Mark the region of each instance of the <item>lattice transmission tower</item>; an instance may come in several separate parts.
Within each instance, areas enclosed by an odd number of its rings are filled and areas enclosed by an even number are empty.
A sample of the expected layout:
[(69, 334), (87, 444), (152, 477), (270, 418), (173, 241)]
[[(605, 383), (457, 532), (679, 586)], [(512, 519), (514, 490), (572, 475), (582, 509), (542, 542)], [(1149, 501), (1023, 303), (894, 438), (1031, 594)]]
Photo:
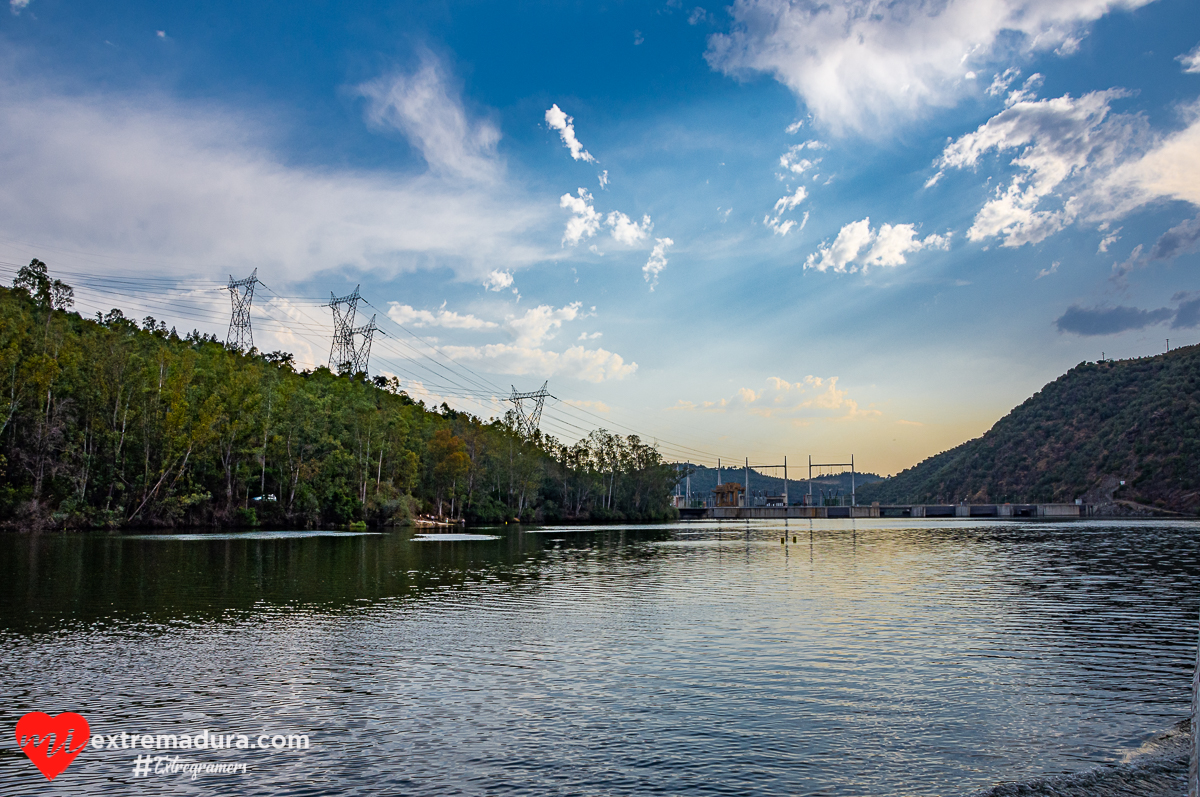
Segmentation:
[(254, 270), (249, 278), (234, 281), (232, 274), (227, 287), (231, 294), (232, 312), (226, 346), (244, 351), (254, 348), (250, 314), (255, 285), (259, 283), (256, 277), (257, 269)]
[[(509, 401), (514, 405), (518, 430), (526, 436), (532, 436), (537, 432), (544, 405), (544, 401), (549, 395), (547, 391), (548, 380), (538, 391), (518, 393), (513, 385)], [(524, 404), (525, 400), (532, 400), (534, 403), (531, 411), (527, 413)]]
[[(331, 308), (333, 314), (334, 328), (329, 364), (330, 369), (336, 372), (346, 369), (351, 373), (367, 372), (372, 341), (377, 328), (374, 314), (366, 325), (354, 327), (358, 303), (362, 300), (357, 286), (352, 293), (344, 297), (335, 297), (331, 292), (331, 300), (327, 307)], [(361, 338), (361, 343), (356, 342), (356, 338)]]

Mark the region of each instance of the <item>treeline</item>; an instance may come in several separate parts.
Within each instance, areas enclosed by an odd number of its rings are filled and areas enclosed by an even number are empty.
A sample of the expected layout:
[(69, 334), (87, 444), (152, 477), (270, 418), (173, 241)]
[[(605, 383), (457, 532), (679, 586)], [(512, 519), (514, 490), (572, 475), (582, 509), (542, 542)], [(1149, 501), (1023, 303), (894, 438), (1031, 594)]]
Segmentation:
[(669, 501), (679, 472), (639, 438), (598, 431), (571, 446), (541, 434), (522, 436), (512, 414), (488, 421), (447, 407), (428, 408), (405, 393), (396, 378), (295, 369), (290, 353), (238, 352), (197, 331), (184, 337), (151, 316), (136, 322), (115, 310), (88, 320), (71, 311), (74, 292), (36, 260), (19, 272), (12, 289), (0, 288), (0, 522), (16, 528), (218, 525), (307, 527), (351, 523), (404, 523), (421, 513), (471, 522), (660, 519), (677, 516)]
[(1200, 346), (1189, 346), (1158, 356), (1116, 361), (1084, 362), (1049, 384), (996, 423), (985, 435), (928, 459), (884, 481), (864, 486), (859, 492), (859, 502), (910, 503), (1071, 502), (1078, 498), (1087, 503), (1141, 505), (1189, 514), (1200, 514)]

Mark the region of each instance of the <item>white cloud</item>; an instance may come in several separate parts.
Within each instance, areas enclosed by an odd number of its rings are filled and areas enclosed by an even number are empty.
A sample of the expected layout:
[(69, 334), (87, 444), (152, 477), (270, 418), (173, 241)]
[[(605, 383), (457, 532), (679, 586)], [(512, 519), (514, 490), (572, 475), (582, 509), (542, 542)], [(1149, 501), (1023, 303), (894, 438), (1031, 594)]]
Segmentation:
[(513, 275), (510, 271), (492, 270), (482, 284), (490, 291), (499, 292), (512, 286), (514, 281)]
[(1004, 72), (995, 74), (993, 80), (986, 93), (991, 96), (998, 96), (1006, 92), (1011, 84), (1020, 75), (1021, 69), (1014, 67), (1008, 67)]
[(607, 188), (609, 182), (608, 171), (604, 170), (598, 175), (598, 179), (601, 190)]
[[(774, 205), (774, 218), (769, 215), (764, 216), (764, 224), (772, 229), (776, 235), (784, 236), (798, 224), (793, 220), (782, 220), (783, 214), (792, 210), (808, 197), (807, 189), (803, 186), (799, 186), (792, 194), (780, 198)], [(799, 228), (803, 229), (808, 219), (807, 211), (799, 224)]]
[(862, 220), (844, 225), (832, 244), (823, 244), (807, 258), (804, 267), (824, 271), (831, 269), (836, 272), (851, 273), (860, 270), (864, 271), (870, 266), (894, 267), (905, 263), (908, 254), (925, 249), (949, 249), (950, 235), (931, 234), (923, 239), (917, 239), (915, 224), (883, 224), (876, 230), (871, 229), (869, 217)]
[(471, 330), (497, 328), (497, 323), (484, 320), (469, 314), (463, 315), (445, 309), (444, 305), (436, 311), (421, 310), (392, 300), (386, 315), (398, 324), (419, 327), (441, 327), (451, 329), (462, 329)]
[(650, 256), (643, 268), (644, 279), (650, 283), (650, 291), (653, 291), (658, 282), (659, 273), (667, 266), (668, 261), (665, 255), (666, 249), (674, 245), (672, 238), (658, 238)]
[(519, 375), (534, 374), (539, 378), (565, 376), (595, 383), (611, 380), (621, 380), (633, 375), (638, 367), (636, 363), (626, 363), (620, 355), (601, 348), (587, 349), (579, 344), (560, 353), (541, 349), (507, 344), (490, 344), (482, 347), (460, 346), (442, 346), (442, 350), (458, 361), (481, 362), (491, 369), (505, 373)]
[(1143, 204), (1159, 199), (1178, 199), (1200, 207), (1200, 102), (1189, 109), (1189, 122), (1183, 129), (1159, 138), (1141, 154), (1122, 163), (1095, 184), (1092, 203), (1101, 209), (1097, 212), (1105, 218), (1114, 218)]
[(848, 397), (848, 391), (838, 387), (838, 377), (821, 378), (810, 375), (794, 383), (775, 377), (768, 378), (766, 386), (760, 389), (741, 388), (730, 397), (711, 401), (693, 402), (680, 399), (671, 409), (676, 410), (727, 413), (745, 413), (767, 418), (782, 418), (796, 425), (806, 425), (814, 419), (847, 420), (877, 417), (882, 413), (873, 409), (860, 409), (858, 403)]
[(1056, 273), (1060, 265), (1060, 261), (1053, 261), (1049, 268), (1040, 270), (1035, 279), (1035, 281), (1045, 277)]
[(26, 8), (29, 4), (31, 0), (10, 0), (10, 11), (15, 16), (19, 16), (20, 12)]
[(64, 250), (88, 253), (93, 262), (112, 262), (114, 268), (153, 268), (157, 273), (225, 275), (258, 269), (264, 280), (301, 279), (337, 267), (392, 273), (432, 266), (447, 267), (473, 282), (494, 268), (520, 268), (554, 255), (533, 242), (553, 218), (545, 204), (502, 182), (482, 183), (439, 172), (410, 175), (297, 165), (274, 153), (280, 120), (233, 112), (211, 105), (182, 105), (160, 96), (107, 94), (63, 97), (28, 83), (17, 90), (0, 72), (0, 236)]
[(1039, 73), (1033, 73), (1023, 84), (1021, 89), (1011, 91), (1006, 98), (1005, 103), (1006, 107), (1010, 107), (1020, 102), (1030, 102), (1036, 100), (1037, 96), (1037, 91), (1044, 82), (1044, 76)]
[[(978, 128), (948, 145), (938, 164), (943, 168), (964, 168), (977, 166), (982, 156), (989, 151), (1019, 150), (1011, 164), (1019, 169), (1008, 184), (997, 186), (993, 197), (980, 210), (967, 234), (972, 242), (999, 236), (1003, 246), (1014, 247), (1041, 241), (1072, 223), (1081, 213), (1095, 217), (1114, 207), (1115, 197), (1091, 190), (1096, 180), (1110, 173), (1129, 151), (1142, 145), (1146, 138), (1147, 126), (1141, 117), (1110, 114), (1110, 102), (1127, 94), (1117, 89), (1090, 93), (1077, 99), (1067, 96), (1034, 102), (1019, 101)], [(1062, 198), (1063, 188), (1069, 189), (1072, 195)]]
[(802, 128), (804, 124), (802, 120), (797, 120), (786, 127), (785, 132), (790, 135), (796, 134)]
[(780, 198), (774, 205), (774, 211), (777, 217), (793, 209), (806, 199), (808, 195), (807, 189), (803, 186), (799, 186), (792, 194)]
[(707, 13), (705, 9), (697, 6), (693, 9), (688, 18), (688, 24), (693, 26), (703, 21), (707, 18)]
[(401, 131), (422, 154), (432, 170), (443, 174), (477, 180), (493, 180), (499, 176), (501, 168), (496, 152), (500, 131), (488, 121), (469, 118), (444, 66), (431, 54), (425, 53), (418, 69), (413, 74), (395, 73), (358, 85), (356, 92), (368, 100), (367, 119), (374, 127)]
[(632, 221), (628, 216), (618, 211), (608, 213), (605, 224), (611, 228), (613, 239), (622, 244), (633, 246), (648, 238), (653, 226), (649, 215), (644, 215), (640, 223)]
[(551, 129), (559, 131), (561, 139), (570, 152), (573, 160), (580, 160), (590, 163), (596, 163), (595, 158), (588, 153), (576, 136), (573, 124), (573, 119), (564, 112), (554, 103), (551, 108), (545, 112), (545, 120)]
[(585, 188), (579, 187), (576, 197), (565, 193), (560, 199), (560, 207), (570, 210), (573, 215), (567, 222), (562, 241), (563, 245), (569, 244), (576, 245), (584, 238), (593, 237), (599, 229), (602, 218), (592, 205), (593, 197)]
[(820, 157), (814, 160), (802, 157), (802, 152), (806, 149), (820, 149), (824, 146), (820, 141), (810, 140), (791, 147), (780, 158), (780, 166), (794, 175), (801, 175), (821, 162)]
[(596, 332), (592, 333), (581, 333), (577, 340), (582, 341), (593, 340), (602, 337), (603, 333), (601, 332)]
[(505, 325), (515, 336), (517, 346), (529, 348), (536, 347), (553, 337), (565, 321), (572, 321), (581, 316), (580, 309), (582, 305), (578, 301), (559, 308), (543, 305), (527, 310), (523, 316), (507, 319)]
[(767, 72), (792, 90), (816, 117), (835, 130), (882, 131), (897, 118), (916, 116), (930, 107), (944, 107), (977, 90), (973, 82), (961, 80), (965, 68), (980, 68), (1012, 54), (1051, 50), (1081, 36), (1088, 24), (1113, 10), (1138, 8), (1151, 0), (980, 0), (952, 3), (927, 3), (920, 0), (831, 0), (735, 0), (729, 11), (734, 19), (730, 33), (711, 36), (706, 57), (712, 67), (728, 73)]
[[(1098, 245), (1097, 254), (1107, 253), (1111, 245), (1121, 238), (1120, 233), (1122, 228), (1118, 227), (1110, 232), (1106, 233)], [(1107, 230), (1107, 224), (1101, 226), (1101, 231)]]
[(1185, 73), (1200, 73), (1200, 43), (1187, 53), (1176, 57), (1176, 60), (1180, 62)]

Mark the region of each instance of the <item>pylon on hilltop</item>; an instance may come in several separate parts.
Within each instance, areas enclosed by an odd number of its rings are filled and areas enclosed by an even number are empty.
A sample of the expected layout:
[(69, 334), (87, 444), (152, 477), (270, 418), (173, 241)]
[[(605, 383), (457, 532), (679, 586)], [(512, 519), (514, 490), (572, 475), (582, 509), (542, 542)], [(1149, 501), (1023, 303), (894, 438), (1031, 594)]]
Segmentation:
[(254, 270), (249, 278), (234, 281), (232, 274), (227, 287), (231, 294), (232, 310), (231, 319), (226, 342), (227, 347), (245, 351), (254, 348), (250, 314), (255, 285), (259, 282), (256, 277), (257, 269)]

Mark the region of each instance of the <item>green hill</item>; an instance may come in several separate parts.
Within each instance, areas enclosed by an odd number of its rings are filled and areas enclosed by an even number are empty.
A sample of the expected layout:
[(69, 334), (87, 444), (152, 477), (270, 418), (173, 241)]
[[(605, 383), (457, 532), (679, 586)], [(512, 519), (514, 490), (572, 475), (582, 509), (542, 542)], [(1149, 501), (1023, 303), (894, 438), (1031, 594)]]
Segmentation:
[(1132, 502), (1189, 514), (1200, 513), (1200, 346), (1189, 346), (1158, 356), (1118, 361), (1084, 362), (1049, 384), (999, 421), (983, 436), (932, 457), (884, 481), (864, 486), (859, 492), (859, 502), (906, 503), (1071, 502), (1080, 497), (1089, 503)]

